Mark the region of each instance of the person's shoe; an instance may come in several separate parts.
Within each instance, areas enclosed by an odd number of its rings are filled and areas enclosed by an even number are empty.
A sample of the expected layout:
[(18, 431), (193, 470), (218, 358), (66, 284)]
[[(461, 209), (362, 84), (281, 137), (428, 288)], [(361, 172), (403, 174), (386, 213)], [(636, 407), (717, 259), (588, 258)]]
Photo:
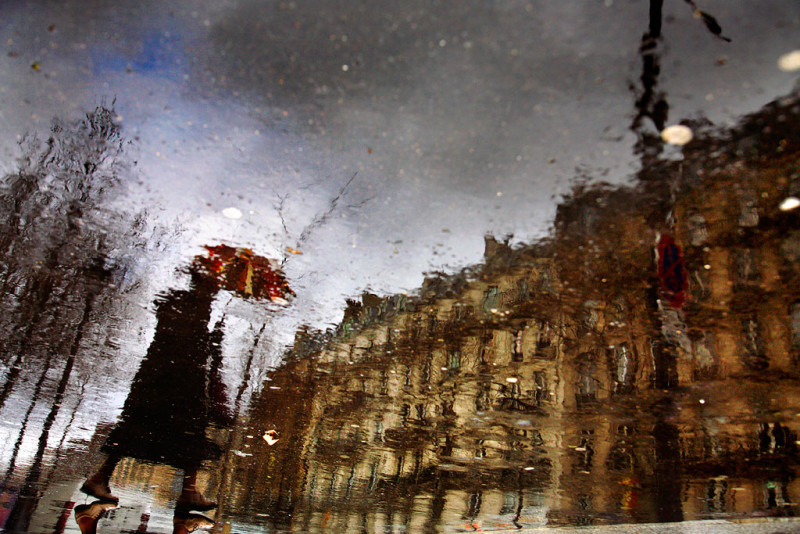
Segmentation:
[(208, 530), (214, 528), (215, 522), (209, 518), (201, 514), (183, 514), (177, 513), (173, 519), (173, 523), (174, 527), (183, 527), (188, 532), (193, 532), (197, 530)]
[(96, 532), (97, 523), (103, 514), (107, 511), (117, 507), (116, 503), (97, 501), (90, 504), (77, 505), (74, 510), (76, 521), (82, 533)]
[(119, 503), (119, 498), (111, 494), (110, 488), (106, 483), (97, 481), (91, 477), (81, 486), (80, 491), (101, 501), (111, 503)]
[(176, 504), (176, 510), (187, 512), (191, 510), (196, 511), (207, 511), (216, 508), (218, 503), (205, 499), (201, 493), (197, 491), (184, 491), (178, 498)]

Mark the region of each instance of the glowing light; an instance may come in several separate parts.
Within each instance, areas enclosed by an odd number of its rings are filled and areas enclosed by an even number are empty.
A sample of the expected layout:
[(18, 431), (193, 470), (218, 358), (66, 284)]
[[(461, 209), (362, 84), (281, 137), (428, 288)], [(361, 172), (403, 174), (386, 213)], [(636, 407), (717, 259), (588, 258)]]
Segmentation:
[(693, 132), (689, 127), (682, 125), (673, 125), (665, 128), (661, 133), (661, 138), (665, 143), (682, 146), (690, 142), (693, 138)]
[(788, 197), (783, 200), (779, 206), (780, 211), (790, 211), (795, 209), (800, 206), (800, 200), (796, 197)]
[(781, 56), (778, 61), (778, 65), (779, 69), (785, 72), (792, 72), (800, 70), (800, 50), (795, 50)]
[(241, 211), (234, 207), (229, 207), (222, 210), (222, 215), (227, 218), (236, 220), (241, 219), (243, 215)]

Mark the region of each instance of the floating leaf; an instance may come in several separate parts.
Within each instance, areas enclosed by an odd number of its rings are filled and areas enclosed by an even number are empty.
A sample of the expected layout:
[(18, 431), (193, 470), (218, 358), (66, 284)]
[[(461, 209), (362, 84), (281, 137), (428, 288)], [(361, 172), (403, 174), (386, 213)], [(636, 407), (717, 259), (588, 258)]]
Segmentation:
[(279, 437), (278, 432), (274, 430), (270, 430), (265, 432), (263, 439), (271, 446), (278, 442)]

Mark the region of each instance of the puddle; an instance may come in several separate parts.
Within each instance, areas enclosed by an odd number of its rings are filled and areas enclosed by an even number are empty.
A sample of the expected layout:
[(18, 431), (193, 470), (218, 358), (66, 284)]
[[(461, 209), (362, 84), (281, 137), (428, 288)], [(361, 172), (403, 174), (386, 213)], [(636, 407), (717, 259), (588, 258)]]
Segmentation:
[(4, 10), (0, 128), (5, 132), (0, 202), (0, 530), (7, 532), (279, 532), (451, 532), (793, 517), (798, 511), (800, 288), (800, 102), (796, 88), (798, 4), (735, 6), (691, 1), (607, 2), (576, 6), (547, 3), (440, 6), (368, 3), (360, 6), (244, 2), (122, 6), (19, 3)]

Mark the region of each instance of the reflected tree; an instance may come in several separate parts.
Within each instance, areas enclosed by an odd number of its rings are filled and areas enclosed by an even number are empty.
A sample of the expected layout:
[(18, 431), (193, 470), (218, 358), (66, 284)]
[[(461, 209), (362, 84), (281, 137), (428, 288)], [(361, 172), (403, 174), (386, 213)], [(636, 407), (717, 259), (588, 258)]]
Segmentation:
[[(2, 218), (0, 222), (0, 283), (3, 314), (0, 342), (7, 371), (0, 395), (0, 407), (5, 403), (22, 369), (21, 360), (37, 355), (48, 362), (54, 353), (71, 351), (76, 335), (74, 326), (85, 324), (91, 311), (91, 303), (100, 292), (109, 273), (107, 262), (108, 252), (118, 244), (112, 242), (109, 220), (120, 217), (106, 208), (106, 202), (120, 185), (120, 175), (124, 166), (120, 157), (124, 144), (112, 110), (100, 106), (76, 124), (54, 121), (48, 140), (42, 143), (36, 136), (23, 141), (23, 155), (18, 172), (5, 176), (2, 181)], [(60, 312), (58, 318), (49, 312), (57, 304)]]
[[(115, 290), (111, 278), (119, 268), (111, 259), (135, 233), (123, 213), (110, 207), (129, 169), (122, 156), (126, 143), (123, 138), (112, 107), (99, 106), (77, 122), (54, 121), (45, 142), (36, 136), (27, 136), (21, 144), (22, 154), (17, 172), (4, 176), (0, 182), (0, 300), (4, 313), (0, 319), (0, 362), (3, 366), (0, 404), (2, 408), (27, 375), (36, 375), (19, 434), (10, 456), (4, 484), (10, 484), (17, 469), (17, 459), (34, 408), (39, 402), (50, 401), (50, 407), (40, 429), (37, 448), (24, 480), (20, 485), (17, 503), (9, 516), (6, 528), (24, 529), (35, 505), (48, 441), (91, 325), (111, 302), (105, 295)], [(49, 375), (55, 369), (59, 370), (53, 390), (48, 389)]]

